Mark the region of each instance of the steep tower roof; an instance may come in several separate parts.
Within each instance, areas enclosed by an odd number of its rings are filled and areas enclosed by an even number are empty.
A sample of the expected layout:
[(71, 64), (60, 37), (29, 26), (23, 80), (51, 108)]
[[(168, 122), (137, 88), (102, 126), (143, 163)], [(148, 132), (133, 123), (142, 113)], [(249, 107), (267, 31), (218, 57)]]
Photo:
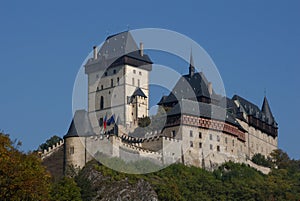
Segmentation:
[(69, 128), (67, 133), (64, 137), (64, 138), (71, 137), (90, 136), (95, 134), (94, 133), (89, 119), (88, 114), (85, 110), (77, 110), (75, 113)]
[(266, 116), (268, 120), (269, 125), (270, 124), (273, 124), (274, 122), (274, 118), (272, 113), (267, 99), (265, 95), (263, 102), (262, 108), (261, 110)]
[(147, 98), (147, 97), (144, 93), (141, 88), (138, 87), (133, 94), (132, 97), (140, 96), (141, 97)]
[(195, 71), (194, 62), (192, 52), (191, 50), (190, 57), (189, 71), (189, 75), (192, 77), (194, 75)]

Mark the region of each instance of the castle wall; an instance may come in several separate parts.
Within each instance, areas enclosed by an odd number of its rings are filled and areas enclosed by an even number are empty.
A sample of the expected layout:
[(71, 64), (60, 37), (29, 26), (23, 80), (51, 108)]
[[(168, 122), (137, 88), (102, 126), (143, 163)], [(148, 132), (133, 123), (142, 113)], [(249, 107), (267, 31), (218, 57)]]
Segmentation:
[(260, 130), (248, 125), (246, 122), (239, 120), (238, 121), (243, 128), (247, 131), (247, 136), (246, 138), (247, 142), (245, 143), (247, 156), (251, 159), (254, 154), (259, 153), (265, 156), (265, 157), (269, 156), (272, 151), (276, 149), (278, 149), (278, 141), (277, 137), (275, 138), (260, 131)]
[(44, 150), (41, 156), (42, 160), (42, 163), (54, 178), (58, 178), (63, 176), (63, 168), (64, 150), (64, 143), (65, 142), (61, 141), (55, 145), (47, 150)]
[[(181, 127), (177, 126), (171, 127), (164, 129), (163, 134), (167, 136), (174, 136), (175, 134), (175, 139), (179, 140), (180, 144), (176, 146), (181, 148), (180, 153), (184, 155), (183, 160), (184, 164), (210, 168), (216, 164), (220, 164), (224, 162), (229, 160), (233, 161), (242, 162), (246, 160), (246, 146), (243, 141), (239, 140), (237, 136), (227, 134), (221, 131), (220, 131), (192, 126), (182, 125)], [(176, 154), (180, 151), (177, 149)], [(175, 149), (176, 145), (172, 145)], [(164, 147), (165, 150), (165, 144)]]

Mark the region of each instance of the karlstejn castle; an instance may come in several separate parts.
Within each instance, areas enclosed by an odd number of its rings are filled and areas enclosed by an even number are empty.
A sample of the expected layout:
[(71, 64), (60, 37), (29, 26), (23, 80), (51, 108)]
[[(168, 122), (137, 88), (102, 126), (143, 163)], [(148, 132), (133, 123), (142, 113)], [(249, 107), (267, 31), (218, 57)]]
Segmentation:
[[(152, 68), (152, 62), (149, 55), (144, 52), (143, 43), (137, 44), (130, 32), (126, 31), (115, 35), (109, 36), (100, 48), (94, 47), (93, 55), (85, 65), (85, 72), (88, 78), (88, 109), (76, 111), (70, 126), (62, 142), (43, 152), (42, 157), (50, 171), (60, 167), (62, 172), (70, 166), (81, 168), (97, 154), (101, 153), (111, 157), (118, 157), (126, 161), (135, 161), (141, 159), (146, 159), (158, 164), (166, 165), (177, 162), (208, 169), (212, 169), (227, 161), (245, 163), (254, 166), (249, 159), (257, 152), (267, 157), (273, 150), (278, 148), (278, 126), (270, 108), (267, 98), (264, 97), (262, 107), (257, 106), (239, 95), (228, 98), (216, 93), (211, 82), (206, 77), (203, 73), (195, 70), (192, 53), (190, 57), (190, 63), (186, 68), (190, 69), (188, 74), (182, 76), (168, 95), (162, 97), (157, 104), (161, 114), (149, 118), (149, 78)], [(150, 126), (140, 127), (141, 122), (151, 121)], [(153, 126), (154, 122), (161, 126)]]

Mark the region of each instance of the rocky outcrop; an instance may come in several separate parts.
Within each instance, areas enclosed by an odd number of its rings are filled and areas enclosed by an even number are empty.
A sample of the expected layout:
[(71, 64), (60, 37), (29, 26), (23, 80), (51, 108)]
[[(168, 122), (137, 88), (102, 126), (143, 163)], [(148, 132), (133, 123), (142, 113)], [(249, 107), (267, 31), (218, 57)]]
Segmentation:
[(93, 165), (88, 164), (82, 171), (80, 175), (91, 182), (92, 188), (96, 191), (96, 195), (94, 196), (92, 200), (97, 201), (153, 201), (157, 201), (158, 197), (152, 186), (146, 181), (142, 179), (137, 179), (139, 180), (133, 182), (126, 178), (119, 180), (114, 180), (109, 176), (104, 176), (101, 172), (96, 170)]

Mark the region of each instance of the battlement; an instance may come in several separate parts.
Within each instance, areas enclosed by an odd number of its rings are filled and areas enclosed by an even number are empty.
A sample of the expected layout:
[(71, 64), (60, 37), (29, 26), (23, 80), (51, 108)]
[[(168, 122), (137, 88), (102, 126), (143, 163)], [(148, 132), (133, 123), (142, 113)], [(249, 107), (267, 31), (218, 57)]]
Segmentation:
[(52, 154), (58, 150), (60, 150), (58, 149), (64, 145), (64, 140), (60, 140), (60, 141), (53, 145), (52, 147), (48, 147), (48, 149), (45, 149), (42, 151), (41, 158), (43, 160), (48, 157), (52, 155)]

